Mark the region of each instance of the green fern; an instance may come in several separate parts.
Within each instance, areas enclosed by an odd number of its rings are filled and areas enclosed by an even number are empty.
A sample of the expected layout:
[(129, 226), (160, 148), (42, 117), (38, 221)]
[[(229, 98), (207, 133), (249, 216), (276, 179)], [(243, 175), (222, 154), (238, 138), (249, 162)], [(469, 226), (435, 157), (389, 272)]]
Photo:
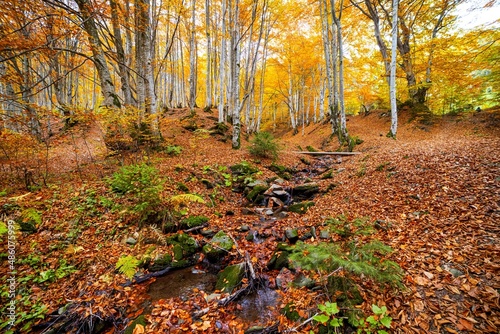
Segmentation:
[(36, 209), (32, 208), (24, 209), (21, 215), (24, 222), (30, 222), (30, 221), (36, 224), (37, 225), (41, 224), (42, 220), (42, 216), (41, 215)]
[(134, 257), (130, 255), (127, 256), (123, 256), (118, 260), (116, 264), (116, 268), (120, 273), (124, 274), (127, 278), (131, 279), (134, 275), (140, 263), (141, 262)]
[(203, 198), (198, 195), (192, 194), (181, 194), (173, 196), (172, 196), (169, 201), (173, 207), (176, 211), (182, 206), (186, 205), (190, 203), (198, 203), (205, 204), (205, 202)]

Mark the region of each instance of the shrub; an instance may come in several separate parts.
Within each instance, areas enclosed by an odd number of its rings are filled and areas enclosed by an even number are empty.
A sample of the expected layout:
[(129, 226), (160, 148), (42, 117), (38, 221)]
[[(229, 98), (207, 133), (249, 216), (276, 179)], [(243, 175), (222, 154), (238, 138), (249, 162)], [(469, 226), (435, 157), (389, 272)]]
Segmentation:
[(112, 177), (108, 179), (108, 182), (114, 192), (123, 195), (130, 195), (135, 204), (132, 210), (139, 215), (144, 220), (153, 210), (157, 206), (161, 203), (160, 193), (163, 189), (163, 184), (159, 177), (157, 169), (144, 163), (141, 163), (122, 167), (118, 172), (114, 173)]
[(268, 132), (260, 132), (255, 134), (254, 138), (251, 141), (251, 145), (249, 148), (249, 153), (257, 157), (266, 158), (271, 158), (276, 159), (278, 156), (280, 150), (280, 146), (272, 134)]

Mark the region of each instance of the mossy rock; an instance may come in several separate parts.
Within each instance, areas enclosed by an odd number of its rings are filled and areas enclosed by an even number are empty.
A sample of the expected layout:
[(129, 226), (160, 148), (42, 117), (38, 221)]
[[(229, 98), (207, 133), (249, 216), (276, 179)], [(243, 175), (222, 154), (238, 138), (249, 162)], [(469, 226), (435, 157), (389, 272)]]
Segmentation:
[(300, 318), (300, 316), (295, 305), (289, 301), (281, 311), (288, 319), (294, 321), (298, 321)]
[(187, 218), (186, 218), (181, 221), (181, 226), (184, 228), (192, 228), (202, 226), (205, 224), (209, 221), (209, 218), (205, 216), (192, 216)]
[(325, 172), (326, 173), (321, 174), (321, 179), (328, 179), (333, 178), (333, 175), (334, 169), (331, 169)]
[(149, 266), (148, 270), (151, 272), (154, 272), (162, 270), (172, 265), (172, 257), (170, 254), (166, 254), (156, 259), (155, 260), (153, 265)]
[(178, 182), (176, 185), (177, 189), (183, 192), (189, 192), (189, 188), (183, 183), (182, 182)]
[(213, 183), (210, 180), (206, 179), (202, 179), (201, 182), (207, 189), (213, 189), (214, 187)]
[(184, 258), (192, 255), (196, 253), (200, 246), (196, 240), (190, 236), (184, 233), (177, 233), (167, 239), (168, 243), (174, 246), (174, 257), (177, 262)]
[(295, 199), (300, 200), (304, 200), (312, 198), (312, 197), (318, 193), (320, 189), (318, 184), (314, 182), (308, 182), (310, 183), (305, 183), (301, 185), (294, 187), (292, 191), (292, 195)]
[(256, 185), (246, 196), (246, 197), (250, 202), (254, 202), (255, 203), (258, 197), (264, 193), (268, 188), (267, 184), (265, 185)]
[(309, 202), (305, 202), (297, 203), (293, 204), (288, 207), (288, 211), (297, 213), (302, 214), (306, 213), (307, 211), (310, 207), (315, 205), (315, 203), (311, 201), (307, 201)]
[(316, 282), (312, 279), (302, 274), (300, 274), (296, 276), (292, 283), (293, 286), (298, 287), (305, 287), (309, 289), (311, 289), (315, 287), (316, 286)]
[(251, 165), (248, 162), (244, 161), (243, 162), (230, 166), (230, 168), (231, 172), (235, 175), (251, 175), (257, 173), (259, 170), (255, 167)]
[(279, 177), (285, 180), (290, 180), (292, 179), (292, 175), (296, 173), (296, 170), (293, 168), (289, 168), (285, 166), (272, 163), (268, 168), (272, 171), (276, 173)]
[(245, 263), (240, 263), (227, 267), (218, 274), (216, 285), (216, 289), (225, 292), (230, 292), (241, 283), (241, 281), (245, 275), (245, 271), (246, 267)]
[(291, 263), (289, 259), (289, 255), (293, 252), (293, 246), (289, 246), (288, 244), (284, 243), (278, 243), (276, 249), (266, 267), (270, 270), (280, 270), (283, 268), (290, 268)]
[(268, 270), (280, 270), (283, 268), (290, 268), (290, 262), (289, 257), (290, 253), (285, 251), (276, 251), (272, 256), (270, 260), (267, 265)]
[(221, 123), (217, 123), (216, 125), (209, 129), (211, 134), (214, 135), (224, 135), (229, 131), (229, 127), (226, 123), (220, 122)]
[(286, 229), (285, 233), (285, 237), (292, 243), (295, 243), (298, 239), (299, 238), (298, 231), (297, 229), (293, 229), (289, 228), (290, 229)]
[(234, 244), (233, 240), (223, 231), (219, 231), (212, 239), (209, 243), (203, 246), (203, 251), (207, 257), (209, 261), (215, 262), (219, 260), (228, 252), (233, 248)]
[(135, 329), (137, 325), (142, 325), (140, 326), (146, 327), (147, 323), (146, 319), (144, 315), (140, 315), (125, 329), (124, 334), (133, 334)]

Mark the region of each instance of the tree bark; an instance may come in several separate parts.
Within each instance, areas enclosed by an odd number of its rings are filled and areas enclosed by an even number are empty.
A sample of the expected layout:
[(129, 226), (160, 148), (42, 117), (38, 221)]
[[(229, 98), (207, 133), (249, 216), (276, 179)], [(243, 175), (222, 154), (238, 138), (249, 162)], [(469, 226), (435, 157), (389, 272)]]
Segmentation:
[(101, 93), (103, 96), (102, 106), (110, 108), (121, 108), (121, 103), (115, 91), (115, 89), (108, 66), (99, 36), (97, 26), (94, 17), (94, 13), (91, 12), (91, 6), (88, 0), (75, 0), (78, 6), (83, 26), (88, 35), (89, 43), (91, 47), (93, 56), (92, 56), (99, 78), (101, 89)]

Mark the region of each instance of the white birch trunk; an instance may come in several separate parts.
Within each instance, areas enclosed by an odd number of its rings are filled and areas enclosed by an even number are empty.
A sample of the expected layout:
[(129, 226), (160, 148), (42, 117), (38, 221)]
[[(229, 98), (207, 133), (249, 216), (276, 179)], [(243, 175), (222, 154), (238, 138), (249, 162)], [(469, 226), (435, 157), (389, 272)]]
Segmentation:
[(394, 138), (396, 138), (397, 130), (398, 116), (397, 112), (396, 89), (396, 60), (397, 50), (398, 18), (398, 0), (393, 0), (393, 7), (392, 40), (391, 53), (390, 76), (390, 91), (391, 113), (391, 127), (389, 135)]

